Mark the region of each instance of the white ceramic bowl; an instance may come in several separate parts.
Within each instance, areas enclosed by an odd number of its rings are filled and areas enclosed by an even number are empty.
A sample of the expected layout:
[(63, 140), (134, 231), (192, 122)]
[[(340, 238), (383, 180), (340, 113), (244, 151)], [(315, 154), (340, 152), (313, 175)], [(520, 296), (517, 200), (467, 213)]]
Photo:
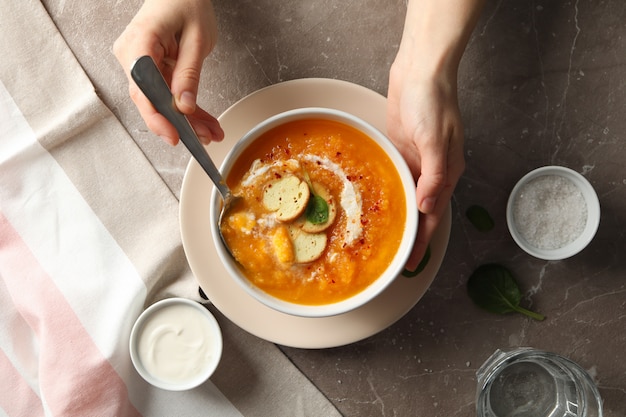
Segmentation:
[(226, 157), (220, 169), (223, 175), (227, 177), (234, 163), (244, 150), (254, 142), (259, 136), (273, 128), (291, 121), (307, 119), (322, 119), (340, 122), (358, 129), (374, 140), (386, 153), (394, 163), (401, 178), (406, 199), (406, 223), (399, 250), (389, 266), (380, 277), (364, 290), (342, 301), (330, 304), (318, 305), (304, 305), (285, 301), (272, 296), (255, 286), (243, 275), (236, 262), (229, 254), (221, 240), (216, 226), (222, 201), (218, 191), (214, 189), (211, 199), (210, 212), (212, 236), (219, 256), (230, 275), (250, 296), (269, 307), (287, 314), (304, 317), (326, 317), (342, 314), (364, 305), (374, 298), (392, 283), (397, 276), (401, 274), (411, 252), (417, 231), (418, 223), (418, 212), (415, 197), (415, 184), (411, 173), (401, 154), (387, 137), (368, 123), (355, 116), (339, 110), (320, 108), (302, 108), (284, 112), (269, 118), (254, 127), (238, 141)]
[[(600, 220), (600, 207), (597, 195), (590, 183), (580, 174), (568, 168), (560, 166), (544, 166), (530, 172), (520, 179), (513, 189), (508, 199), (506, 215), (508, 227), (511, 235), (520, 248), (534, 257), (545, 260), (560, 260), (568, 258), (580, 252), (591, 242), (598, 228)], [(556, 176), (564, 178), (572, 182), (580, 191), (586, 205), (586, 222), (582, 231), (575, 239), (561, 247), (547, 249), (538, 247), (530, 243), (523, 235), (515, 218), (515, 205), (523, 190), (530, 182), (544, 176)]]
[(211, 313), (201, 304), (185, 298), (169, 298), (157, 302), (147, 308), (136, 321), (130, 334), (130, 356), (137, 372), (149, 383), (162, 389), (173, 391), (189, 390), (202, 384), (211, 376), (217, 367), (221, 358), (223, 342), (220, 327)]

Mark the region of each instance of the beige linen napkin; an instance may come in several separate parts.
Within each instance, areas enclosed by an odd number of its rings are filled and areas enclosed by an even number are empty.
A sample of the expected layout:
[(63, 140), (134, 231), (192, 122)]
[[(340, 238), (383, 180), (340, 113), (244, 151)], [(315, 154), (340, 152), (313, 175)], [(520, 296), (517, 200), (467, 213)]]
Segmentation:
[(197, 285), (190, 273), (182, 251), (177, 220), (178, 202), (119, 122), (104, 105), (40, 2), (33, 0), (0, 0), (2, 19), (0, 29), (0, 137), (0, 371), (0, 414), (11, 416), (65, 415), (72, 416), (241, 416), (333, 416), (339, 413), (275, 346), (245, 333), (217, 314), (224, 330), (225, 348), (223, 359), (213, 380), (189, 392), (166, 392), (149, 386), (133, 371), (128, 352), (128, 339), (132, 323), (145, 306), (161, 298), (173, 296), (197, 297)]

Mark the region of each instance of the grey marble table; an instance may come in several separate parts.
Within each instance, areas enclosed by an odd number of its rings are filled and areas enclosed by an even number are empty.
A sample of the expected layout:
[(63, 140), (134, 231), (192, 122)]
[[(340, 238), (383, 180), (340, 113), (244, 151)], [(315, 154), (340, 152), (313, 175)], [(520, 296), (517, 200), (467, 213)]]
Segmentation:
[[(626, 416), (626, 362), (623, 357), (626, 340), (626, 263), (625, 250), (626, 176), (626, 2), (605, 0), (549, 1), (489, 1), (470, 42), (460, 70), (460, 103), (465, 125), (467, 168), (452, 199), (453, 219), (449, 248), (440, 271), (429, 291), (407, 315), (377, 335), (347, 346), (322, 350), (280, 348), (346, 416), (473, 416), (477, 368), (496, 349), (530, 346), (559, 353), (581, 364), (595, 378), (605, 402), (605, 417)], [(280, 2), (268, 0), (214, 0), (220, 26), (220, 43), (206, 62), (199, 102), (216, 115), (249, 93), (272, 84), (297, 78), (320, 77), (343, 79), (385, 94), (389, 68), (399, 44), (405, 9), (405, 0), (325, 0)], [(565, 261), (540, 261), (520, 251), (508, 233), (505, 220), (506, 197), (518, 179), (531, 169), (548, 164), (565, 165), (583, 174), (594, 186), (600, 199), (602, 218), (596, 238), (585, 251)], [(184, 147), (169, 148), (147, 131), (127, 96), (126, 81), (110, 51), (112, 43), (142, 2), (82, 2), (43, 0), (49, 12), (106, 103), (118, 117), (177, 196), (189, 157)], [(524, 292), (523, 303), (548, 316), (540, 323), (517, 315), (497, 316), (475, 307), (467, 296), (466, 281), (475, 268), (486, 262), (500, 262), (514, 272)], [(485, 207), (495, 219), (495, 229), (485, 233), (472, 228), (464, 213), (474, 203)]]

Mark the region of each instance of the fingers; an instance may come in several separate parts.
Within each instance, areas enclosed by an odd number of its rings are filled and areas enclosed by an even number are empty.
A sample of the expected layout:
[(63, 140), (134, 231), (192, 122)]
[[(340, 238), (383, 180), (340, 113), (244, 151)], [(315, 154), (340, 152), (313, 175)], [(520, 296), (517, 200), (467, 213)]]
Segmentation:
[(463, 133), (460, 121), (450, 126), (441, 139), (425, 141), (420, 149), (420, 171), (417, 183), (416, 196), (420, 212), (427, 214), (433, 213), (440, 199), (450, 198), (453, 190), (465, 167), (463, 148)]
[(214, 117), (199, 107), (196, 107), (196, 111), (191, 115), (187, 116), (202, 143), (207, 144), (213, 141), (221, 141), (224, 137), (224, 132), (221, 127), (218, 120)]
[(441, 221), (447, 210), (454, 187), (450, 187), (444, 189), (437, 202), (433, 210), (428, 214), (420, 213), (417, 235), (412, 252), (405, 266), (408, 271), (415, 271), (424, 256), (429, 245)]
[(448, 148), (447, 143), (443, 143), (436, 147), (430, 147), (422, 151), (421, 160), (421, 172), (417, 182), (416, 197), (419, 211), (425, 214), (429, 214), (433, 212), (436, 206), (441, 193), (446, 185), (447, 179), (447, 154)]
[(422, 154), (421, 172), (416, 190), (416, 197), (420, 214), (418, 232), (412, 253), (405, 268), (412, 271), (416, 269), (424, 255), (441, 220), (446, 211), (457, 183), (465, 167), (462, 140), (462, 132), (458, 130), (452, 132), (447, 146), (440, 146), (439, 150), (445, 150), (441, 152), (426, 147)]
[(200, 40), (194, 38), (194, 35), (185, 33), (181, 39), (180, 51), (172, 75), (171, 89), (175, 99), (175, 103), (179, 111), (185, 114), (192, 114), (196, 109), (196, 100), (202, 65), (204, 57), (200, 51)]
[(150, 102), (135, 84), (130, 74), (130, 70), (133, 63), (139, 56), (150, 55), (159, 66), (167, 80), (169, 68), (163, 47), (156, 36), (149, 36), (134, 20), (126, 29), (115, 42), (113, 46), (113, 52), (124, 71), (127, 77), (129, 95), (149, 130), (159, 136), (167, 143), (171, 145), (177, 145), (179, 138), (176, 129), (161, 115), (156, 111)]
[(422, 259), (433, 236), (446, 210), (458, 181), (465, 167), (462, 150), (451, 149), (442, 166), (440, 161), (430, 160), (435, 168), (429, 167), (423, 169), (416, 190), (416, 196), (420, 213), (418, 232), (412, 254), (407, 263), (407, 269), (414, 270)]
[[(143, 94), (135, 84), (131, 83), (129, 86), (129, 94), (149, 130), (159, 136), (167, 143), (171, 145), (176, 145), (180, 139), (177, 131), (174, 127), (166, 118), (156, 111), (148, 99)], [(224, 137), (224, 132), (221, 127), (218, 120), (200, 107), (196, 106), (195, 112), (187, 116), (198, 137), (203, 144), (208, 144), (212, 141), (221, 141)]]
[(203, 62), (214, 47), (217, 37), (217, 26), (213, 9), (210, 4), (190, 13), (196, 13), (202, 19), (188, 19), (180, 35), (177, 59), (172, 76), (171, 88), (174, 96), (176, 105), (182, 113), (189, 114), (195, 112), (198, 88)]
[(166, 118), (156, 111), (148, 99), (143, 94), (135, 84), (131, 81), (129, 88), (129, 93), (131, 98), (138, 110), (148, 129), (163, 139), (167, 143), (174, 146), (179, 142), (179, 136), (177, 131), (171, 123)]
[(222, 140), (224, 133), (216, 119), (196, 105), (199, 84), (203, 61), (213, 48), (217, 36), (215, 17), (209, 0), (196, 0), (185, 3), (183, 6), (161, 1), (146, 2), (126, 29), (114, 43), (114, 54), (124, 69), (129, 81), (129, 93), (147, 127), (167, 143), (174, 145), (179, 141), (177, 130), (155, 110), (149, 101), (141, 92), (130, 77), (129, 71), (133, 61), (139, 56), (148, 55), (153, 58), (161, 70), (172, 91), (177, 108), (187, 116), (202, 142), (206, 144), (213, 140)]

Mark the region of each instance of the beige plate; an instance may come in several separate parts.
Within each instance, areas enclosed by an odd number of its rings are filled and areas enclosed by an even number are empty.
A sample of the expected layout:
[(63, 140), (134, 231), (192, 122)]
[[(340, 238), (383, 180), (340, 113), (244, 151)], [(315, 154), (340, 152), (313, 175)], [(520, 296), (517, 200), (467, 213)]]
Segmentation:
[[(259, 337), (282, 345), (301, 348), (326, 348), (340, 346), (364, 339), (388, 327), (407, 313), (419, 300), (430, 286), (440, 267), (447, 247), (451, 225), (451, 212), (449, 208), (431, 243), (431, 259), (425, 270), (416, 277), (408, 278), (401, 276), (373, 301), (362, 307), (342, 315), (322, 318), (306, 318), (288, 315), (269, 308), (252, 298), (229, 276), (219, 259), (211, 237), (209, 211), (212, 182), (192, 158), (187, 168), (182, 185), (180, 203), (180, 220), (183, 245), (191, 269), (203, 290), (216, 307), (227, 317), (243, 329)], [(226, 134), (224, 142), (211, 144), (208, 149), (214, 161), (220, 165), (234, 143), (256, 124), (273, 115), (292, 109), (304, 107), (327, 107), (345, 111), (362, 118), (384, 132), (385, 126), (386, 98), (361, 86), (342, 81), (327, 79), (301, 79), (277, 84), (258, 91), (240, 100), (221, 115), (219, 119)]]

